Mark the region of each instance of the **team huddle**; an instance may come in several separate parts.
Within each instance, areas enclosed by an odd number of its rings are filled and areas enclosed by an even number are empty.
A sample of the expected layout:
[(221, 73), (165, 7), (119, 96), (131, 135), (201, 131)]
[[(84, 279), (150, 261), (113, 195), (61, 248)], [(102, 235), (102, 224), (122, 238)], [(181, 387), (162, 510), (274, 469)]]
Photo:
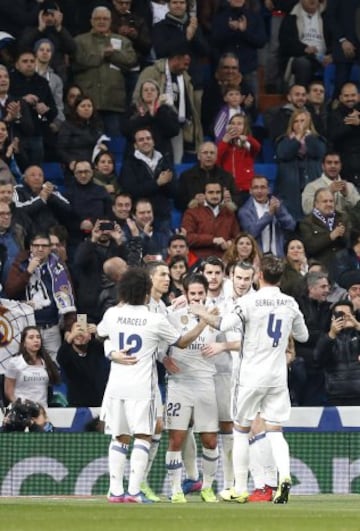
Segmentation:
[[(166, 307), (160, 298), (167, 292), (170, 280), (168, 266), (162, 262), (152, 262), (147, 269), (133, 268), (125, 273), (119, 288), (119, 304), (107, 310), (97, 329), (98, 336), (103, 338), (105, 354), (111, 361), (111, 370), (103, 401), (102, 414), (107, 433), (112, 435), (109, 450), (109, 465), (110, 481), (108, 500), (115, 503), (151, 503), (160, 500), (148, 484), (147, 478), (158, 449), (162, 430), (167, 428), (169, 436), (166, 463), (171, 489), (171, 503), (186, 503), (186, 493), (199, 490), (201, 498), (206, 503), (272, 501), (279, 504), (287, 503), (291, 484), (289, 447), (282, 433), (282, 425), (290, 416), (290, 403), (287, 382), (287, 355), (293, 340), (304, 342), (309, 338), (303, 316), (293, 298), (283, 294), (277, 286), (283, 270), (282, 261), (272, 256), (265, 256), (261, 261), (257, 292), (253, 288), (255, 271), (252, 265), (242, 262), (235, 264), (229, 278), (225, 278), (224, 265), (220, 259), (211, 256), (205, 261), (202, 273), (189, 274), (184, 280), (184, 295), (172, 306)], [(159, 389), (157, 366), (160, 362), (168, 374), (167, 382), (164, 425), (164, 410)], [(222, 466), (223, 488), (218, 494), (212, 489), (220, 457)], [(194, 432), (199, 434), (202, 447), (202, 477), (200, 481)], [(124, 472), (130, 443), (133, 438), (127, 493), (124, 490)], [(254, 484), (254, 492), (248, 493), (248, 476), (250, 470)]]

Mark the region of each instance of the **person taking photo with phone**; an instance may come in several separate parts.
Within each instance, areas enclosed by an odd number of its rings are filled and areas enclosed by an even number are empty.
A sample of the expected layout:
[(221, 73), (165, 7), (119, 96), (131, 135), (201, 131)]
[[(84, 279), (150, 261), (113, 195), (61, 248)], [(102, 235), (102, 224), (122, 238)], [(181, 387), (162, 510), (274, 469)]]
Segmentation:
[(331, 322), (329, 331), (321, 335), (318, 341), (314, 354), (315, 361), (323, 368), (325, 377), (325, 387), (327, 395), (327, 405), (332, 406), (356, 406), (360, 405), (360, 323), (355, 317), (353, 304), (350, 300), (345, 299), (339, 301), (333, 305)]

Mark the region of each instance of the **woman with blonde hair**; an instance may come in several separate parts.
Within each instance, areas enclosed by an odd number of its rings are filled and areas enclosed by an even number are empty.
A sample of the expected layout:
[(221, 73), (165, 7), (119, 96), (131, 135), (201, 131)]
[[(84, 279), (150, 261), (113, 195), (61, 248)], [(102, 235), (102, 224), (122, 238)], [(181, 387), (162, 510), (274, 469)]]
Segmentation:
[(283, 201), (287, 209), (296, 221), (302, 219), (304, 215), (301, 204), (301, 194), (306, 184), (321, 176), (322, 170), (322, 160), (326, 150), (326, 141), (315, 130), (310, 113), (305, 110), (296, 109), (292, 114), (290, 118), (286, 134), (278, 139), (276, 145), (276, 155), (278, 163), (278, 170), (276, 186), (277, 190), (277, 194)]

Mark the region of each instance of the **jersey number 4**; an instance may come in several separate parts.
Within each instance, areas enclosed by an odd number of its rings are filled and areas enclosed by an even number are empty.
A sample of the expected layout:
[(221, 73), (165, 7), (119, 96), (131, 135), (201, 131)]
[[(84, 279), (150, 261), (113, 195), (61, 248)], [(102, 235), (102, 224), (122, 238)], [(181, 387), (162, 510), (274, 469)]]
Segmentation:
[(271, 313), (270, 313), (268, 322), (267, 331), (268, 336), (272, 339), (273, 339), (273, 343), (272, 345), (273, 347), (277, 347), (279, 343), (279, 341), (282, 335), (281, 331), (282, 321), (281, 319), (275, 319), (275, 314)]
[(127, 354), (130, 355), (137, 353), (140, 350), (142, 346), (142, 339), (139, 335), (135, 334), (132, 334), (126, 337), (125, 336), (123, 332), (119, 332), (119, 349), (122, 350), (127, 350)]

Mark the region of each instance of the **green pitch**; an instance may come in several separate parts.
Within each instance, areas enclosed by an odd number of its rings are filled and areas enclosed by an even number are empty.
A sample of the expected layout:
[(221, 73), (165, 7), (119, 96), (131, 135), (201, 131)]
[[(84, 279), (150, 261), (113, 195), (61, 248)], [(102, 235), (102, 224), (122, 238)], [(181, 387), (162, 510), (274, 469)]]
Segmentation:
[(360, 495), (339, 496), (335, 495), (306, 496), (293, 496), (288, 505), (277, 506), (270, 503), (236, 505), (223, 503), (213, 504), (204, 504), (196, 495), (189, 496), (189, 504), (176, 506), (166, 502), (152, 505), (134, 505), (110, 504), (103, 498), (98, 497), (84, 498), (65, 497), (53, 498), (0, 498), (0, 529), (5, 531), (233, 531), (360, 531)]

